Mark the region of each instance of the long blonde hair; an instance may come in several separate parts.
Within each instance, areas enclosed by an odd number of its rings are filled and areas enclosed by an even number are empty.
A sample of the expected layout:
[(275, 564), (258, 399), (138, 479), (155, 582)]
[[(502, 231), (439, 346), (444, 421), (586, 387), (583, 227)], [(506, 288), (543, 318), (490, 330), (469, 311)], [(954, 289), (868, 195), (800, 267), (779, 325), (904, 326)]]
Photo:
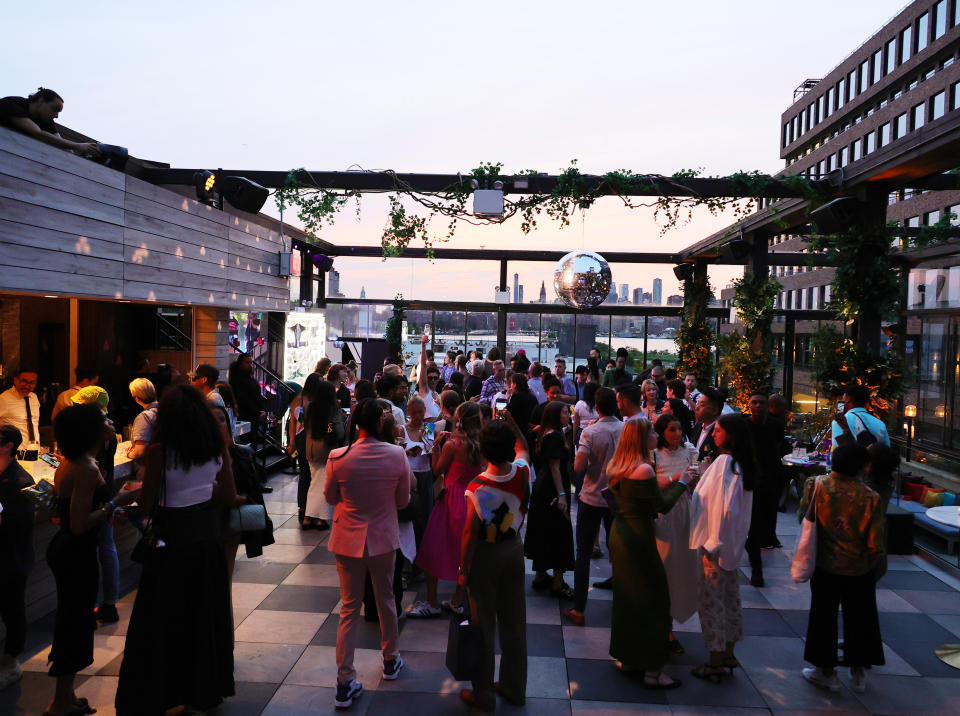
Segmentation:
[(455, 426), (454, 435), (465, 445), (471, 464), (482, 464), (483, 460), (481, 456), (479, 439), (482, 426), (482, 418), (479, 405), (473, 402), (463, 402), (457, 408), (454, 415)]
[(624, 422), (624, 426), (614, 453), (607, 467), (608, 482), (611, 487), (634, 472), (639, 464), (645, 463), (649, 464), (652, 460), (652, 456), (649, 446), (649, 435), (653, 428), (651, 422), (643, 418), (634, 417)]

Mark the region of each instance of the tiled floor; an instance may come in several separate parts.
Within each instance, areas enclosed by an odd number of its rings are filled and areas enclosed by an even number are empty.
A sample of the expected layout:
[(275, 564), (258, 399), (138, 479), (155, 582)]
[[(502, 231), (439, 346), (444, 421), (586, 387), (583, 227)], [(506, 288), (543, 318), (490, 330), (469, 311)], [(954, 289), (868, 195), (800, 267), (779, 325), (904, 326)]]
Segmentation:
[[(960, 580), (917, 557), (894, 557), (878, 591), (887, 664), (870, 672), (867, 693), (857, 696), (847, 688), (848, 676), (841, 671), (842, 692), (832, 696), (806, 683), (800, 675), (810, 587), (791, 582), (787, 550), (765, 551), (767, 587), (755, 590), (742, 576), (741, 592), (745, 608), (745, 639), (736, 649), (743, 668), (717, 686), (690, 677), (690, 668), (706, 659), (696, 616), (676, 630), (688, 652), (672, 659), (666, 671), (685, 682), (678, 691), (652, 692), (617, 671), (608, 656), (611, 593), (591, 591), (585, 628), (566, 625), (560, 619), (561, 603), (528, 590), (529, 696), (524, 710), (500, 704), (500, 712), (550, 715), (702, 714), (861, 713), (940, 715), (960, 714), (960, 672), (938, 661), (933, 650), (943, 642), (960, 642)], [(325, 546), (327, 533), (301, 532), (292, 518), (296, 489), (292, 476), (277, 475), (268, 507), (276, 525), (276, 544), (255, 560), (238, 559), (234, 585), (236, 693), (216, 713), (289, 715), (332, 713), (336, 670), (334, 656), (339, 598), (335, 562)], [(441, 619), (401, 621), (401, 649), (407, 665), (398, 681), (382, 681), (378, 625), (363, 623), (355, 661), (366, 692), (355, 704), (351, 712), (374, 715), (467, 713), (456, 694), (463, 685), (452, 680), (444, 664), (448, 622)], [(78, 678), (78, 691), (106, 716), (111, 713), (126, 625), (134, 595), (129, 594), (120, 606), (121, 622), (97, 630), (95, 663)], [(40, 714), (52, 693), (52, 681), (44, 673), (53, 617), (49, 616), (32, 626), (23, 683), (0, 694), (0, 715)], [(798, 527), (789, 512), (780, 517), (779, 533), (784, 544), (793, 544)], [(592, 569), (597, 580), (610, 574), (607, 560), (593, 560)], [(406, 593), (407, 603), (423, 596), (422, 591)], [(441, 585), (442, 594), (450, 594), (452, 584)]]

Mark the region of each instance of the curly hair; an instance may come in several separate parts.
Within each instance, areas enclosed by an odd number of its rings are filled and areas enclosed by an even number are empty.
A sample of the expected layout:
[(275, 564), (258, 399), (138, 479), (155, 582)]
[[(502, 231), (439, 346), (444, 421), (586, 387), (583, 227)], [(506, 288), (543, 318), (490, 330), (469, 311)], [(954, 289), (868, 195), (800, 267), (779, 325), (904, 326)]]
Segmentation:
[(174, 465), (187, 469), (194, 465), (202, 465), (221, 456), (226, 448), (223, 435), (206, 399), (196, 388), (186, 385), (170, 385), (164, 392), (159, 404), (152, 442), (162, 446), (166, 454), (172, 457)]

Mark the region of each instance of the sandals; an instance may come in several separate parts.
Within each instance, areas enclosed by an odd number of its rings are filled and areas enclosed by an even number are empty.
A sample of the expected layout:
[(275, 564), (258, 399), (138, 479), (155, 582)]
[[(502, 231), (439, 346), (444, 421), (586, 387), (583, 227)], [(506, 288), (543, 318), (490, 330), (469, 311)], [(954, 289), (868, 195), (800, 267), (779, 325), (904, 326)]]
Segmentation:
[(679, 680), (673, 679), (661, 671), (654, 673), (648, 672), (644, 673), (642, 682), (645, 688), (652, 690), (669, 690), (679, 688), (683, 683)]
[(572, 601), (574, 598), (574, 591), (570, 586), (564, 582), (560, 587), (551, 587), (550, 592), (551, 596), (557, 597), (564, 600)]
[(723, 667), (729, 670), (732, 675), (733, 669), (737, 668), (741, 668), (740, 662), (733, 656), (723, 656)]
[(700, 679), (710, 681), (714, 683), (721, 683), (724, 678), (728, 675), (727, 668), (723, 665), (713, 665), (708, 662), (706, 662), (691, 670), (692, 675)]

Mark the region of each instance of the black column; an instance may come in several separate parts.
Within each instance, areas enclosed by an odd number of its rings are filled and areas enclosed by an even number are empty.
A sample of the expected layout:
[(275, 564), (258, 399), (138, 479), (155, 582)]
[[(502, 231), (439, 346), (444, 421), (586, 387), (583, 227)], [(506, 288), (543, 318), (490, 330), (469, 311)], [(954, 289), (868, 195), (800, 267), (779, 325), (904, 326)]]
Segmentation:
[[(502, 304), (498, 306), (497, 315), (497, 344), (501, 354), (501, 359), (507, 361), (506, 347), (507, 325), (508, 318), (506, 305)], [(507, 280), (508, 264), (506, 259), (500, 260), (500, 274), (499, 291), (509, 291)]]
[(301, 305), (305, 301), (313, 302), (314, 298), (313, 286), (314, 276), (314, 266), (306, 250), (300, 250), (301, 264), (300, 287), (300, 297)]

